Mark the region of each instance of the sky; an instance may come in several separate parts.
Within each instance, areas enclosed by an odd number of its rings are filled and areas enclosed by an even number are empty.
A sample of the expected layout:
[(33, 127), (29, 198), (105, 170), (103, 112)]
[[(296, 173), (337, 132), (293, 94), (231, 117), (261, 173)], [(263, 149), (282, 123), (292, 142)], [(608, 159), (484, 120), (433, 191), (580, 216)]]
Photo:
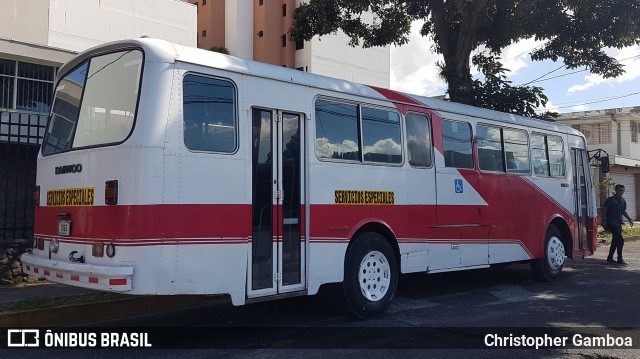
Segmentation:
[[(607, 54), (616, 58), (624, 65), (625, 73), (619, 77), (605, 80), (600, 76), (587, 72), (584, 67), (572, 70), (564, 69), (562, 61), (531, 61), (529, 52), (543, 43), (530, 39), (515, 44), (505, 49), (502, 54), (502, 63), (509, 71), (508, 76), (513, 86), (527, 84), (544, 88), (545, 95), (550, 99), (545, 110), (562, 113), (640, 106), (640, 46), (617, 49), (605, 49)], [(439, 78), (436, 63), (443, 58), (431, 51), (431, 41), (419, 34), (421, 22), (413, 22), (409, 44), (398, 47), (391, 46), (391, 89), (426, 96), (440, 96), (446, 93), (446, 83)], [(478, 77), (477, 70), (472, 69), (472, 73)]]

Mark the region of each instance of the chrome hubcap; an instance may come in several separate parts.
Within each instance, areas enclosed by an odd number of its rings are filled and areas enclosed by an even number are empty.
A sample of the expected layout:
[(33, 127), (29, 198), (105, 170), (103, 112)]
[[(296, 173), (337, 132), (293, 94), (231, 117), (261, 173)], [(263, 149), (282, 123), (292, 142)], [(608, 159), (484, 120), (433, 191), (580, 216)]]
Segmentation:
[(361, 291), (364, 297), (371, 301), (378, 301), (382, 299), (389, 289), (391, 278), (391, 269), (387, 259), (380, 251), (372, 251), (365, 256), (360, 264), (358, 277)]
[(553, 270), (557, 270), (561, 268), (564, 262), (565, 258), (565, 250), (564, 246), (560, 240), (560, 239), (554, 236), (549, 239), (547, 247), (547, 259), (549, 267)]

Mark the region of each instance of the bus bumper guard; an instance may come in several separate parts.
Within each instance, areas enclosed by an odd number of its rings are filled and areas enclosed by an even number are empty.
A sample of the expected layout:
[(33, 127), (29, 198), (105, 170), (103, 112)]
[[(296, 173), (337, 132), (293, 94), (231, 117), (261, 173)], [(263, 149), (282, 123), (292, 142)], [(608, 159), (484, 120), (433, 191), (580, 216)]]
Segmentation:
[(28, 253), (24, 253), (21, 258), (23, 266), (23, 272), (35, 277), (42, 278), (55, 282), (92, 289), (114, 291), (122, 292), (131, 290), (133, 271), (133, 267), (107, 266), (102, 266), (87, 264), (70, 263), (40, 258)]

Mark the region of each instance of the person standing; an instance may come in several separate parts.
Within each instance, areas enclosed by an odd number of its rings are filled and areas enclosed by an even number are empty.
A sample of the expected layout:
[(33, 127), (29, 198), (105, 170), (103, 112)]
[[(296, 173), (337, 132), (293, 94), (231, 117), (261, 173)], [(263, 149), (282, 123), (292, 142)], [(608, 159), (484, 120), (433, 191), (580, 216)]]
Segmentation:
[[(609, 254), (606, 261), (610, 263), (626, 264), (622, 256), (622, 252), (624, 244), (624, 239), (622, 235), (622, 225), (623, 221), (622, 216), (627, 218), (631, 226), (633, 226), (633, 221), (627, 213), (626, 210), (626, 202), (623, 196), (625, 189), (624, 185), (619, 184), (615, 186), (615, 193), (612, 197), (607, 198), (603, 205), (603, 224), (608, 231), (612, 234), (612, 240)], [(614, 261), (613, 256), (617, 250), (617, 261)]]

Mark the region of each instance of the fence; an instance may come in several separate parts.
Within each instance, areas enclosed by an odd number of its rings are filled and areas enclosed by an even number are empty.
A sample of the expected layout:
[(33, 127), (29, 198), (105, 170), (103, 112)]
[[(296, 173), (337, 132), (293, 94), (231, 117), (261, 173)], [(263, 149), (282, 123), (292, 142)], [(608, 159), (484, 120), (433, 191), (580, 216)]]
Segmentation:
[(36, 178), (36, 158), (45, 128), (47, 116), (43, 115), (16, 112), (0, 111), (0, 248), (15, 246), (21, 243), (31, 243), (33, 232), (33, 217), (34, 213), (33, 194)]

